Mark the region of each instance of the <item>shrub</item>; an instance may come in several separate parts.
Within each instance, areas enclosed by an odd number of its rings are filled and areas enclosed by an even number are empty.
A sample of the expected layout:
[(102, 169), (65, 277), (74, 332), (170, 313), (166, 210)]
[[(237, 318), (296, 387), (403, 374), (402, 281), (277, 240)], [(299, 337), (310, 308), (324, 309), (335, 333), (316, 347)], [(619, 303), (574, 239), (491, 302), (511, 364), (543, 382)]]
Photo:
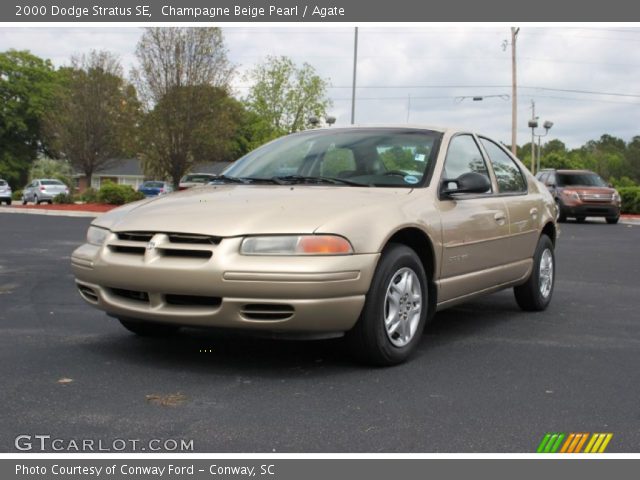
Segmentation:
[(108, 182), (99, 189), (98, 196), (98, 201), (109, 204), (120, 205), (134, 201), (143, 199), (144, 195), (141, 193), (134, 190), (131, 186), (125, 185), (120, 185)]
[(74, 203), (74, 199), (72, 195), (70, 194), (64, 193), (60, 193), (53, 198), (53, 203), (58, 204), (72, 204)]
[(80, 196), (81, 201), (88, 203), (97, 203), (98, 201), (98, 191), (93, 188), (90, 187), (85, 190)]
[(23, 190), (17, 190), (12, 192), (12, 200), (17, 201), (23, 200), (22, 199)]
[(621, 209), (623, 213), (636, 214), (640, 214), (640, 187), (624, 187), (618, 189), (621, 197), (622, 203)]

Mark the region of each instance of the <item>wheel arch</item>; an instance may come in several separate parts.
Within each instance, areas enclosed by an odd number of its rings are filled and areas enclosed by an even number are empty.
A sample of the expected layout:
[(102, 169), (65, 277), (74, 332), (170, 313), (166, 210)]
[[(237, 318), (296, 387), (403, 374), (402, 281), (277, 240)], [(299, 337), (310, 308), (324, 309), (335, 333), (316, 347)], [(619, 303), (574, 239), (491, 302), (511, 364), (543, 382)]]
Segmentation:
[(390, 243), (400, 244), (404, 245), (412, 249), (418, 256), (427, 274), (428, 294), (430, 316), (434, 314), (437, 303), (437, 289), (435, 279), (435, 275), (437, 267), (435, 251), (433, 242), (427, 233), (416, 227), (405, 227), (396, 231), (388, 238), (383, 247), (382, 252)]

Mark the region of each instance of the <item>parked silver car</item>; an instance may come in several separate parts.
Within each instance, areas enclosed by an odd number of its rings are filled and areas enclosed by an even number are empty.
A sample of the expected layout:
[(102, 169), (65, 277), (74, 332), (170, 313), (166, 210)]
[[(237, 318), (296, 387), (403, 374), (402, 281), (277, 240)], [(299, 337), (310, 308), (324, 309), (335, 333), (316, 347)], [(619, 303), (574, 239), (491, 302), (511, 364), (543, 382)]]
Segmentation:
[(69, 191), (69, 187), (59, 180), (55, 179), (35, 179), (24, 188), (22, 196), (22, 204), (25, 205), (29, 202), (37, 204), (44, 202), (52, 203), (53, 199), (58, 195), (63, 193), (68, 195)]
[(8, 204), (6, 205), (11, 205), (12, 201), (12, 191), (10, 185), (5, 180), (1, 179), (0, 180), (0, 205), (4, 202)]

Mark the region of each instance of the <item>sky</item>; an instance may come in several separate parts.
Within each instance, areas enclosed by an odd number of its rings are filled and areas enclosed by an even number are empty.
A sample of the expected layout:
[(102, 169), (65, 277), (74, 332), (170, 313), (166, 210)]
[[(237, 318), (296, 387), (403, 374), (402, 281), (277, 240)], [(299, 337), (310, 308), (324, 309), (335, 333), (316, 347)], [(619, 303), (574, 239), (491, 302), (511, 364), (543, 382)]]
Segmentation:
[[(461, 127), (488, 135), (506, 144), (511, 142), (511, 46), (503, 47), (503, 41), (511, 39), (508, 25), (423, 27), (396, 25), (391, 26), (359, 27), (356, 108), (356, 124), (417, 124)], [(533, 100), (540, 125), (547, 119), (554, 124), (546, 139), (559, 138), (572, 149), (606, 133), (629, 140), (640, 132), (640, 28), (612, 27), (527, 26), (520, 29), (518, 36), (518, 145), (531, 141), (531, 130), (527, 127)], [(232, 85), (236, 97), (246, 96), (248, 83), (243, 75), (269, 55), (290, 57), (298, 64), (309, 63), (332, 85), (328, 92), (333, 104), (328, 112), (337, 118), (336, 126), (350, 124), (354, 28), (329, 26), (311, 27), (297, 25), (293, 27), (224, 27), (223, 32), (230, 60), (238, 69)], [(60, 66), (68, 64), (71, 56), (95, 49), (108, 50), (118, 55), (126, 72), (136, 65), (135, 48), (142, 33), (142, 28), (120, 27), (66, 27), (0, 27), (0, 51), (11, 49), (28, 50)], [(472, 101), (473, 96), (483, 96), (483, 101)]]

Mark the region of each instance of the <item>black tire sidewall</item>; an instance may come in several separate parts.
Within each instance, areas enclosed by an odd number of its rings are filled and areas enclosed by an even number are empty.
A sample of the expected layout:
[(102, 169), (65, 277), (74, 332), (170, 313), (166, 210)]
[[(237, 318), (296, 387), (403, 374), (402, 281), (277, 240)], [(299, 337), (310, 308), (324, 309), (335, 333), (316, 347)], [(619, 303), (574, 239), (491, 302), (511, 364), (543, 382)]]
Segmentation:
[[(555, 286), (556, 278), (556, 263), (553, 243), (547, 235), (542, 235), (538, 243), (534, 259), (532, 278), (534, 281), (532, 286), (535, 297), (535, 300), (541, 310), (547, 307), (551, 300)], [(543, 252), (548, 249), (551, 252), (553, 272), (551, 291), (547, 297), (543, 297), (540, 291), (540, 265)]]
[[(370, 288), (360, 321), (370, 348), (377, 350), (375, 363), (390, 365), (399, 363), (407, 359), (415, 349), (421, 338), (426, 322), (429, 305), (427, 279), (425, 270), (417, 254), (410, 248), (404, 245), (392, 244), (384, 251), (380, 260)], [(419, 280), (422, 297), (422, 306), (420, 322), (414, 336), (408, 344), (402, 347), (395, 346), (388, 337), (384, 323), (384, 311), (387, 288), (393, 277), (401, 268), (409, 268), (414, 271)]]

